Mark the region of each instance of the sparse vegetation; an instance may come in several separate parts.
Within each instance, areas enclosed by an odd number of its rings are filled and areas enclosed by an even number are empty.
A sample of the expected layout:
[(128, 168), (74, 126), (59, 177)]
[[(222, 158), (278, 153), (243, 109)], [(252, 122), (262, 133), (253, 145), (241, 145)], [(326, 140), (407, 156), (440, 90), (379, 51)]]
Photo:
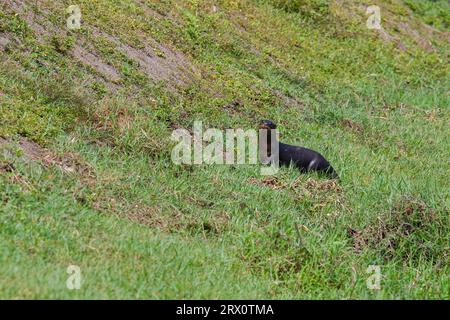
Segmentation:
[[(358, 0), (333, 1), (233, 0), (208, 1), (80, 0), (82, 29), (67, 31), (65, 9), (74, 3), (64, 0), (4, 0), (0, 5), (0, 270), (0, 298), (362, 298), (449, 298), (449, 142), (449, 6), (447, 1), (375, 0), (369, 4), (380, 5), (383, 30), (366, 29), (366, 2)], [(254, 129), (262, 117), (278, 122), (282, 140), (316, 149), (328, 157), (343, 180), (338, 184), (312, 174), (301, 175), (294, 169), (284, 168), (274, 177), (261, 177), (258, 166), (176, 166), (170, 160), (172, 129), (192, 127), (194, 120), (202, 120), (205, 127)], [(81, 290), (66, 289), (67, 265), (80, 265), (83, 277)], [(381, 265), (382, 279), (380, 291), (366, 288), (367, 266)]]

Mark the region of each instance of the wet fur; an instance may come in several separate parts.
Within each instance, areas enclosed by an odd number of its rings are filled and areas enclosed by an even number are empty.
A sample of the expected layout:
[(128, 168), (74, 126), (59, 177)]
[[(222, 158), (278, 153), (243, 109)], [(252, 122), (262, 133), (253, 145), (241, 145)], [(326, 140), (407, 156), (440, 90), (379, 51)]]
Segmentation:
[[(326, 159), (318, 152), (303, 147), (295, 146), (279, 142), (279, 161), (281, 165), (289, 166), (291, 164), (296, 167), (302, 172), (315, 171), (321, 172), (334, 179), (339, 179), (338, 175), (334, 169)], [(270, 120), (263, 120), (260, 125), (260, 129), (268, 129), (267, 142), (268, 148), (268, 156), (271, 156), (271, 133), (270, 129), (276, 129), (276, 125)]]

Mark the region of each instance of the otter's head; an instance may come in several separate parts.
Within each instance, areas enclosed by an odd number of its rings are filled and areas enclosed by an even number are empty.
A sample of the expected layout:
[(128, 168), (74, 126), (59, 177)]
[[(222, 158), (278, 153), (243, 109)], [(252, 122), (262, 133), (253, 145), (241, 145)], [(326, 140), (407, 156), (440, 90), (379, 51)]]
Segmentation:
[(276, 124), (270, 120), (262, 120), (260, 123), (259, 128), (262, 129), (276, 129)]

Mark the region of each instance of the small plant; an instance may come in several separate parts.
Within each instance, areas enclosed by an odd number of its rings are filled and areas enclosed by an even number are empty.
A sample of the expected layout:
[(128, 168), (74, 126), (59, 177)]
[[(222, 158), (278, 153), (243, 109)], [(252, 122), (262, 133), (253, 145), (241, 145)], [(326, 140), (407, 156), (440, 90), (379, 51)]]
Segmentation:
[(72, 49), (75, 44), (76, 40), (75, 37), (71, 36), (57, 35), (53, 35), (50, 42), (56, 51), (62, 54), (67, 54), (70, 49)]

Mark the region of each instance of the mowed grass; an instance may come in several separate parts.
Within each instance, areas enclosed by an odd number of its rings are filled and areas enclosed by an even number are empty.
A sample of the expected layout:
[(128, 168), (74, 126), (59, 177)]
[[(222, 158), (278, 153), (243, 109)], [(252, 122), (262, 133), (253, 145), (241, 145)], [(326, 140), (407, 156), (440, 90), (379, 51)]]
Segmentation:
[[(211, 1), (114, 1), (80, 1), (84, 23), (82, 31), (35, 39), (33, 29), (7, 8), (0, 16), (0, 30), (18, 37), (2, 52), (0, 81), (1, 135), (10, 139), (0, 157), (0, 275), (0, 298), (144, 298), (367, 299), (448, 298), (449, 197), (448, 126), (448, 43), (437, 33), (447, 31), (448, 3), (439, 1), (434, 10), (408, 1), (380, 2), (385, 29), (399, 38), (408, 50), (398, 49), (394, 43), (385, 43), (365, 27), (365, 16), (357, 9), (360, 1), (346, 1), (347, 11), (325, 1), (294, 2), (272, 1), (221, 1), (215, 11)], [(261, 118), (273, 119), (279, 126), (282, 141), (316, 149), (326, 156), (341, 175), (339, 184), (314, 174), (299, 174), (294, 168), (282, 168), (275, 177), (261, 176), (259, 166), (174, 165), (170, 158), (172, 129), (182, 127), (190, 129), (195, 120), (202, 120), (205, 127), (254, 129)], [(184, 88), (168, 89), (164, 83), (154, 83), (133, 59), (111, 49), (110, 39), (91, 32), (100, 29), (124, 43), (138, 47), (145, 35), (171, 45), (187, 55), (202, 76)], [(110, 92), (108, 80), (67, 53), (81, 39), (91, 43), (102, 59), (117, 69), (121, 79)], [(398, 19), (419, 28), (422, 20), (441, 30), (431, 36), (434, 52), (428, 52), (392, 25)], [(50, 157), (63, 160), (29, 160), (17, 145), (19, 135), (47, 147)], [(64, 25), (66, 16), (60, 14), (69, 2), (43, 1), (39, 9), (46, 9), (52, 25)], [(78, 291), (66, 288), (68, 265), (80, 266), (83, 283)], [(381, 289), (369, 289), (366, 280), (373, 274), (365, 272), (371, 264), (381, 267)], [(156, 18), (143, 8), (150, 9), (171, 18)]]

